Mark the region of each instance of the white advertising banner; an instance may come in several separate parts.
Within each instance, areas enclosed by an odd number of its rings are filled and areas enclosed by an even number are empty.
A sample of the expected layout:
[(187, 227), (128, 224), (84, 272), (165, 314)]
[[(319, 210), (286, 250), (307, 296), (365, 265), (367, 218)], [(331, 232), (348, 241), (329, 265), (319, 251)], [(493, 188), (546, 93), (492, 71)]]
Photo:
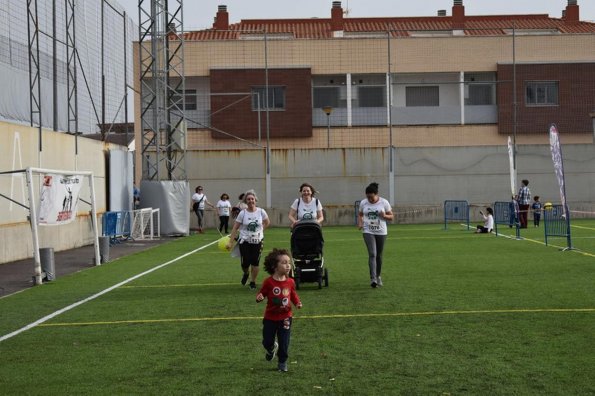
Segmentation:
[(70, 223), (76, 216), (80, 190), (82, 183), (82, 175), (44, 174), (40, 194), (38, 224), (43, 225), (60, 225)]

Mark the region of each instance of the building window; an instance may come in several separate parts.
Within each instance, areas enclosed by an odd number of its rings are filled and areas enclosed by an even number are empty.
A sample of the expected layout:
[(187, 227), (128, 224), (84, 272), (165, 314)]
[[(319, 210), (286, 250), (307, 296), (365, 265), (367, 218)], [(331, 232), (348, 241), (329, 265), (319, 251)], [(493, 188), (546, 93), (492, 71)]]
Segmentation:
[(468, 87), (468, 95), (465, 99), (465, 105), (494, 105), (494, 86), (491, 84), (469, 84)]
[(340, 87), (313, 87), (313, 108), (321, 108), (326, 106), (330, 106), (334, 108), (340, 107)]
[[(185, 90), (184, 93), (185, 102), (183, 110), (197, 110), (197, 90), (192, 89), (190, 90)], [(178, 93), (174, 93), (172, 97), (172, 102), (177, 103), (180, 108), (182, 108), (181, 97)]]
[(268, 104), (267, 102), (266, 93), (267, 87), (253, 87), (251, 91), (252, 93), (252, 111), (263, 110), (267, 110), (267, 104), (268, 106), (268, 110), (285, 110), (285, 87), (279, 86), (268, 86)]
[(532, 81), (526, 83), (526, 105), (531, 106), (554, 106), (559, 104), (559, 89), (558, 82), (554, 81)]
[(359, 107), (386, 107), (386, 97), (385, 88), (382, 86), (357, 86), (358, 92), (358, 103)]
[(406, 89), (406, 107), (417, 107), (422, 106), (435, 107), (439, 106), (439, 86), (407, 86)]

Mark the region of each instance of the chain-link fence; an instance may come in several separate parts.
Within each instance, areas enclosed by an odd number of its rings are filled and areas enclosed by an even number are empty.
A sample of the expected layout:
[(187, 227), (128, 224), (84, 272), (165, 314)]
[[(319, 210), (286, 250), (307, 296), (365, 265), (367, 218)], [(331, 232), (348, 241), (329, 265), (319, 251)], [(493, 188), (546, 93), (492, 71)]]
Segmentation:
[[(131, 19), (115, 1), (104, 0), (66, 1), (40, 0), (35, 1), (13, 0), (0, 0), (0, 78), (3, 87), (10, 87), (0, 98), (0, 118), (30, 123), (32, 118), (31, 95), (39, 95), (38, 100), (44, 128), (53, 128), (57, 123), (57, 129), (63, 131), (93, 133), (100, 131), (100, 124), (107, 124), (106, 130), (110, 129), (109, 125), (127, 120), (124, 100), (128, 86), (132, 86), (133, 76), (132, 42), (136, 39), (138, 32)], [(69, 104), (74, 109), (74, 98), (68, 99), (75, 79), (77, 88), (78, 131), (69, 125)], [(39, 66), (40, 91), (31, 93), (29, 71), (37, 62)], [(29, 43), (37, 28), (38, 51), (36, 43), (33, 47), (33, 60), (30, 64)], [(76, 48), (69, 66), (67, 50), (70, 44), (69, 37), (73, 39)], [(33, 114), (33, 124), (38, 125), (40, 120), (37, 114)], [(54, 79), (56, 83), (56, 95), (54, 100)], [(67, 68), (71, 68), (69, 82)], [(74, 9), (74, 19), (69, 17)], [(36, 15), (37, 27), (34, 21)], [(56, 67), (54, 72), (54, 58)]]

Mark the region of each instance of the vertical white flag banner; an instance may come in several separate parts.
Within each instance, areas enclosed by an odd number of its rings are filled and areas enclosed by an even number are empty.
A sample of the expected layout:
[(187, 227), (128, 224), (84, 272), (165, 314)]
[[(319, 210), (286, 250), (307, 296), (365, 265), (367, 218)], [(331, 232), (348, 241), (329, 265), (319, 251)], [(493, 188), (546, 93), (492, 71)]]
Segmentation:
[(509, 157), (510, 179), (510, 184), (512, 197), (514, 197), (517, 192), (516, 187), (517, 172), (516, 171), (514, 157), (514, 146), (512, 142), (510, 135), (508, 138), (508, 151)]
[(55, 225), (68, 224), (76, 217), (77, 207), (82, 181), (82, 177), (77, 175), (44, 174), (40, 194), (40, 198), (38, 220), (38, 224), (43, 225)]
[(550, 145), (555, 174), (559, 185), (560, 197), (564, 215), (566, 216), (566, 203), (565, 180), (564, 172), (562, 155), (558, 131), (556, 125), (552, 124), (549, 129)]

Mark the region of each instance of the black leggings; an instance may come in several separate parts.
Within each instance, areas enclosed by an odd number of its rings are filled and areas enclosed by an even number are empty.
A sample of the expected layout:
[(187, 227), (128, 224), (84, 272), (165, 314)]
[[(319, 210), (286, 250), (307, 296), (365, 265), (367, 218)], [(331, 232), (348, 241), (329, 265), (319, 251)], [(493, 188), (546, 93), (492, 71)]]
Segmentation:
[(228, 228), (229, 220), (229, 216), (219, 216), (220, 222), (219, 228), (219, 232), (222, 232), (224, 228), (225, 231), (225, 234), (228, 234)]

